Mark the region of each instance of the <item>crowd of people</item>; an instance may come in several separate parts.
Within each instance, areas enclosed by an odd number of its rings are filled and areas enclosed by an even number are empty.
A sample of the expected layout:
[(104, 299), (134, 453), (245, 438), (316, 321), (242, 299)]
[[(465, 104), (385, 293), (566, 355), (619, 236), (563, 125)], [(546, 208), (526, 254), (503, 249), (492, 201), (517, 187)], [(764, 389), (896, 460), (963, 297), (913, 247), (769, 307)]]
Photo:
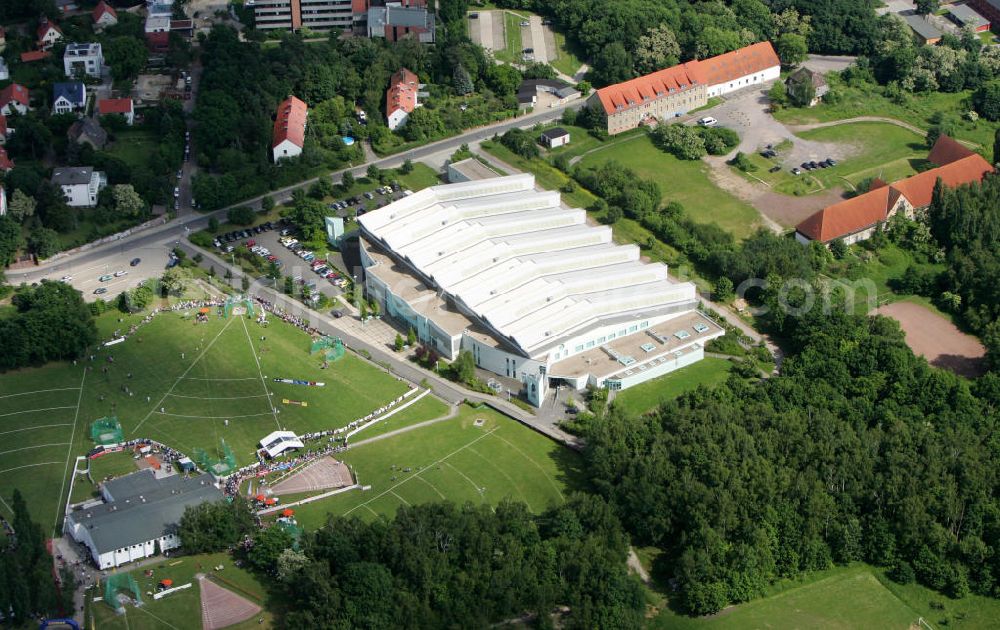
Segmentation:
[(284, 322), (295, 326), (311, 335), (316, 335), (320, 334), (319, 330), (312, 326), (304, 320), (287, 312), (282, 308), (276, 306), (269, 301), (257, 296), (251, 297), (259, 306), (264, 311), (270, 313)]

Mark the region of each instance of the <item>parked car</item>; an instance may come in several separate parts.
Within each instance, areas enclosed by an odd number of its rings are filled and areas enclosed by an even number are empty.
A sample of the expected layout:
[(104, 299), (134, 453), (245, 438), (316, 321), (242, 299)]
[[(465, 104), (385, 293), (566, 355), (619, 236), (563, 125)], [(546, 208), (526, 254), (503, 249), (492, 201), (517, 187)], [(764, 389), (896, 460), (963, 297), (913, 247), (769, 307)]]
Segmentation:
[(469, 16), (470, 19), (477, 19), (479, 18), (479, 14), (477, 13), (470, 13)]
[(710, 116), (706, 116), (698, 120), (698, 124), (702, 126), (714, 126), (719, 122), (715, 118)]
[(797, 167), (791, 169), (791, 173), (796, 176), (801, 174), (802, 171)]
[(520, 24), (521, 27), (526, 27), (530, 26), (530, 22), (528, 21), (521, 21)]
[(139, 265), (141, 263), (141, 259), (137, 257), (137, 258), (132, 259), (130, 262), (130, 266), (134, 267)]
[(102, 282), (107, 282), (113, 279), (115, 277), (114, 276), (110, 274), (106, 274), (99, 277), (99, 281)]
[(826, 163), (830, 166), (832, 167), (837, 165), (837, 161), (832, 158), (827, 158)]
[(121, 277), (128, 274), (128, 271), (121, 270), (114, 272), (114, 277)]
[(107, 293), (107, 288), (103, 287), (97, 287), (93, 292), (93, 293), (98, 295)]
[(775, 165), (769, 169), (769, 173), (774, 173), (780, 171), (782, 167), (779, 165)]
[(72, 280), (74, 276), (70, 275), (64, 275), (61, 279), (62, 282), (68, 282)]
[(335, 318), (340, 318), (344, 315), (342, 311), (338, 309), (335, 309), (331, 311), (331, 315)]
[(180, 196), (180, 189), (179, 187), (175, 187), (174, 190), (174, 197), (176, 198)]

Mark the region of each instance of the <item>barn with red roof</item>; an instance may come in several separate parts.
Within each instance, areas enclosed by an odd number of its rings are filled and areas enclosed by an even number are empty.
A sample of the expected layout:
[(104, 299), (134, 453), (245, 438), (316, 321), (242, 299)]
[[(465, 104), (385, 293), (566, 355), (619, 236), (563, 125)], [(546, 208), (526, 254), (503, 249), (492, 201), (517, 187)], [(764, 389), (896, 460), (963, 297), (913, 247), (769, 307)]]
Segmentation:
[(300, 155), (303, 149), (308, 110), (306, 103), (294, 96), (290, 96), (286, 100), (279, 104), (274, 125), (272, 144), (273, 161), (277, 163), (283, 159), (294, 157)]
[(980, 182), (986, 174), (995, 170), (983, 157), (943, 134), (936, 142), (929, 155), (929, 161), (937, 167), (890, 184), (879, 181), (867, 192), (826, 207), (807, 218), (796, 227), (795, 239), (804, 244), (814, 241), (825, 243), (838, 239), (851, 244), (870, 238), (881, 225), (898, 213), (913, 219), (917, 211), (927, 208), (931, 203), (934, 189), (939, 179), (944, 186), (953, 187)]

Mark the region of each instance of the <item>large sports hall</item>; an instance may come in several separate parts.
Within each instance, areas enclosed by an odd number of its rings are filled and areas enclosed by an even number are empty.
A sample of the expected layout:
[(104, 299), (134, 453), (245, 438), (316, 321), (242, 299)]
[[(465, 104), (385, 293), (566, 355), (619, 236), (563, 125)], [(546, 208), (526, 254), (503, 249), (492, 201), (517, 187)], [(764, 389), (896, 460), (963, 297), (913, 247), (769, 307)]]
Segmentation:
[(563, 206), (558, 192), (536, 190), (533, 174), (518, 175), (436, 186), (418, 192), (361, 217), (361, 256), (368, 296), (403, 327), (412, 327), (420, 340), (448, 359), (455, 359), (462, 350), (471, 352), (478, 367), (522, 384), (528, 401), (540, 406), (550, 388), (561, 384), (580, 390), (590, 386), (621, 390), (703, 359), (705, 344), (725, 331), (698, 311), (695, 285), (671, 280), (664, 264), (642, 262), (638, 246), (614, 244), (610, 227), (588, 224), (585, 210)]

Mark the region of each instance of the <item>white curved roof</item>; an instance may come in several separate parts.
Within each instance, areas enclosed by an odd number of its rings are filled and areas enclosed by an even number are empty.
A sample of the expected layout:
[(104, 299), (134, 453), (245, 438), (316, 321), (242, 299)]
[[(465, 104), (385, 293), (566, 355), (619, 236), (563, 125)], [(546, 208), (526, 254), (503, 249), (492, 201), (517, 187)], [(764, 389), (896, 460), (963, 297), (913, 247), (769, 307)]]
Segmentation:
[(602, 321), (630, 315), (645, 317), (676, 311), (677, 305), (692, 302), (697, 297), (692, 283), (672, 283), (663, 264), (642, 264), (638, 246), (613, 244), (609, 226), (588, 226), (585, 211), (561, 206), (558, 192), (536, 191), (531, 173), (427, 188), (359, 218), (363, 231), (478, 316), (492, 329), (531, 356)]

